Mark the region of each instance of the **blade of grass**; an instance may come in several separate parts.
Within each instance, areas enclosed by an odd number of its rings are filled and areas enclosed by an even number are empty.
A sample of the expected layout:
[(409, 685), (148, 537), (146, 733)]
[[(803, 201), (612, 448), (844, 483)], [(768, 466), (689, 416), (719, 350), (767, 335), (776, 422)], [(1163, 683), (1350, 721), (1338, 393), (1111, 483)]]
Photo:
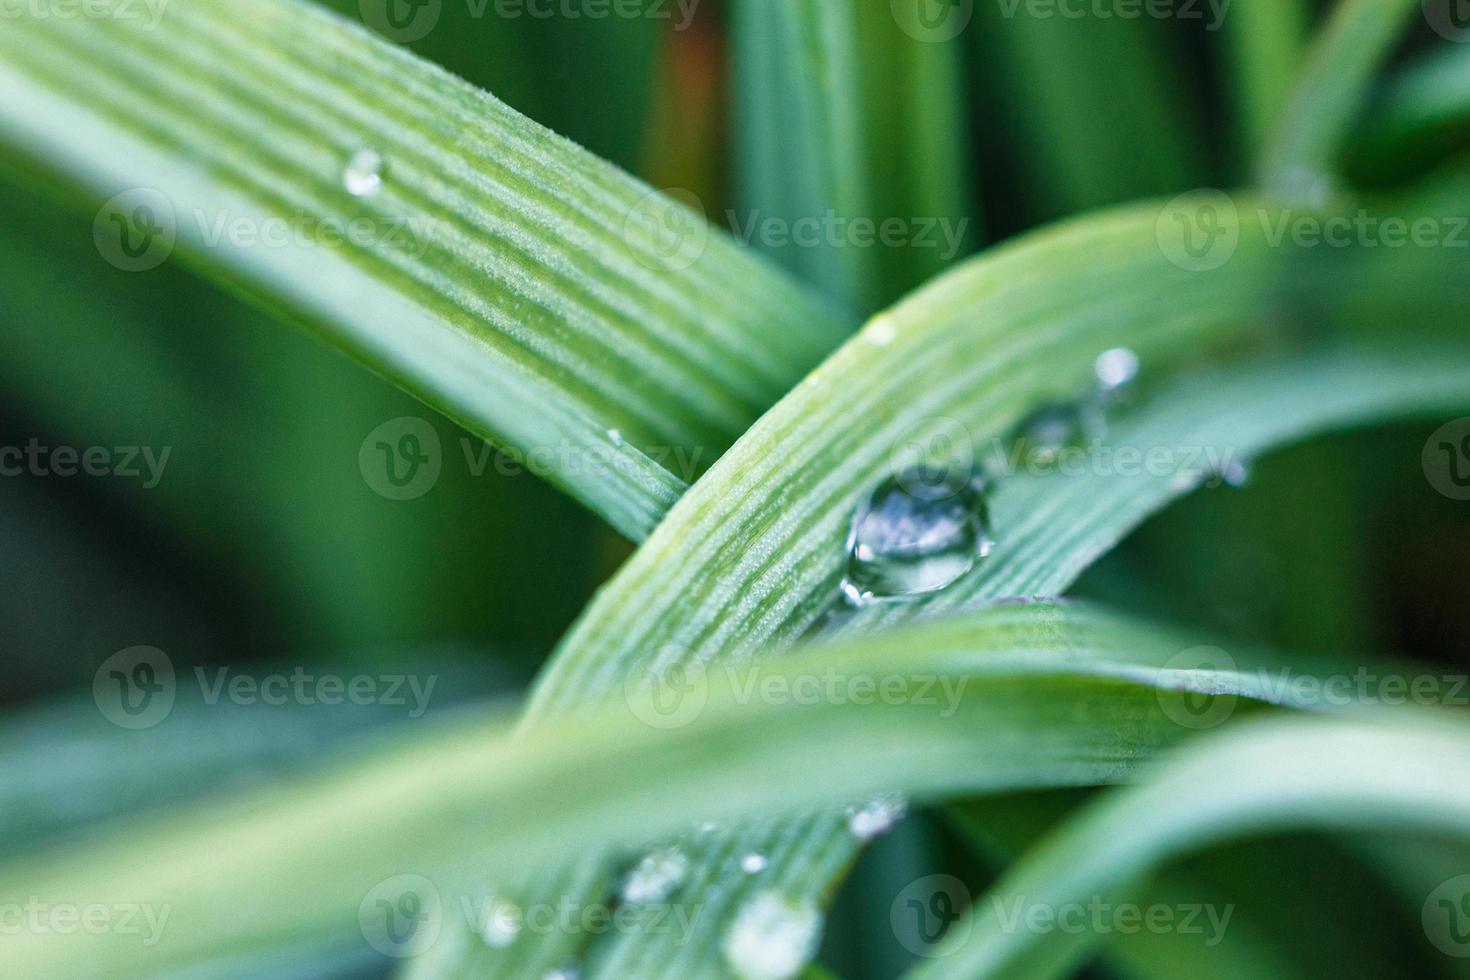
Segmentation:
[(1351, 173), (1355, 177), (1373, 182), (1396, 180), (1424, 171), (1464, 146), (1470, 133), (1470, 46), (1451, 44), (1425, 53), (1387, 81), (1375, 99), (1351, 148)]
[[(453, 78), (322, 11), (289, 0), (202, 1), (171, 7), (154, 29), (122, 17), (65, 21), (28, 15), (10, 20), (0, 39), (0, 135), (27, 168), (64, 177), (85, 201), (142, 185), (161, 192), (174, 219), (178, 255), (209, 276), (289, 319), (303, 323), (480, 435), (549, 459), (546, 474), (632, 537), (646, 533), (702, 465), (677, 474), (655, 460), (676, 448), (706, 464), (838, 340), (843, 326), (828, 310), (707, 227), (702, 219)], [(278, 248), (216, 235), (242, 222), (255, 229), (295, 220), (311, 239), (355, 220), (378, 233), (323, 248), (290, 241)], [(363, 146), (376, 150), (388, 168), (380, 192), (355, 198), (343, 186), (344, 165)]]
[(1260, 178), (1267, 192), (1282, 203), (1320, 206), (1333, 192), (1349, 130), (1366, 100), (1375, 74), (1421, 4), (1415, 0), (1339, 0), (1329, 21), (1314, 41), (1283, 109), (1273, 125), (1261, 157)]
[[(358, 910), (382, 880), (408, 872), (430, 878), (448, 916), (484, 869), (465, 867), (468, 853), (494, 872), (523, 869), (562, 853), (567, 839), (598, 845), (633, 844), (687, 827), (692, 812), (735, 819), (767, 811), (773, 798), (787, 799), (793, 811), (897, 786), (927, 795), (1112, 781), (1125, 777), (1156, 749), (1189, 733), (1180, 723), (1194, 672), (1163, 669), (1182, 637), (1084, 608), (1020, 606), (994, 608), (964, 620), (926, 625), (920, 632), (860, 638), (768, 664), (758, 673), (710, 672), (700, 712), (676, 733), (647, 724), (649, 705), (633, 697), (546, 729), (534, 743), (520, 742), (495, 720), (477, 719), (429, 738), (408, 739), (362, 764), (247, 797), (224, 799), (126, 829), (84, 846), (13, 862), (3, 870), (4, 894), (51, 906), (126, 901), (144, 909), (169, 910), (165, 929), (150, 946), (138, 934), (112, 930), (67, 935), (28, 929), (3, 940), (7, 967), (25, 976), (39, 969), (71, 977), (155, 975), (210, 959), (329, 937), (352, 946)], [(902, 688), (874, 702), (837, 698), (818, 704), (750, 701), (741, 691), (747, 681), (795, 683), (833, 671)], [(1292, 703), (1294, 695), (1244, 671), (1210, 672), (1204, 690), (1243, 698)], [(940, 700), (923, 695), (939, 679), (950, 679), (957, 696)]]
[[(733, 9), (739, 211), (732, 217), (756, 235), (756, 244), (850, 309), (866, 314), (938, 272), (963, 244), (970, 213), (966, 180), (962, 86), (957, 45), (925, 43), (903, 32), (888, 5), (842, 0), (738, 0)], [(773, 219), (813, 240), (770, 242), (760, 230)], [(891, 246), (875, 234), (885, 221), (901, 222), (906, 243)], [(854, 230), (854, 222), (871, 223), (874, 234)], [(944, 222), (945, 237), (935, 234), (930, 222)]]
[(941, 950), (942, 960), (911, 972), (911, 977), (1036, 978), (1065, 975), (1099, 938), (1090, 934), (1058, 932), (1042, 938), (1026, 929), (1005, 928), (999, 918), (1001, 908), (1057, 908), (1079, 900), (1117, 903), (1171, 859), (1211, 844), (1302, 827), (1356, 833), (1441, 833), (1463, 841), (1470, 837), (1470, 794), (1463, 777), (1470, 772), (1470, 743), (1462, 717), (1405, 709), (1390, 724), (1366, 725), (1336, 721), (1275, 719), (1231, 731), (1184, 751), (1138, 785), (1109, 795), (1084, 810), (1013, 868), (991, 894), (976, 904), (973, 922), (955, 926), (968, 937)]
[(1247, 158), (1253, 157), (1265, 143), (1279, 108), (1285, 100), (1295, 79), (1307, 38), (1309, 14), (1305, 0), (1234, 0), (1225, 26), (1226, 51), (1232, 78), (1232, 94), (1238, 145), (1244, 150)]

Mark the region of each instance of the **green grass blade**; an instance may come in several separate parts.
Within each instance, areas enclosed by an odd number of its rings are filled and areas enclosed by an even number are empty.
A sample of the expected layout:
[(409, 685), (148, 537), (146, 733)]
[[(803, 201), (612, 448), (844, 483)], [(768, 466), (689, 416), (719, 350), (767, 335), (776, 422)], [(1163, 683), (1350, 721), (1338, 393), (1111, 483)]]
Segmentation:
[(1226, 56), (1233, 84), (1231, 91), (1237, 142), (1247, 159), (1254, 157), (1266, 140), (1279, 108), (1288, 96), (1299, 66), (1307, 37), (1309, 13), (1305, 0), (1235, 0), (1225, 24)]
[(1320, 206), (1334, 190), (1349, 130), (1367, 99), (1376, 69), (1387, 59), (1413, 13), (1421, 9), (1418, 0), (1339, 0), (1329, 21), (1313, 43), (1283, 110), (1275, 121), (1261, 157), (1261, 180), (1269, 193), (1284, 203)]
[[(548, 459), (548, 475), (632, 537), (646, 533), (699, 469), (658, 463), (676, 448), (707, 463), (834, 344), (843, 330), (832, 314), (692, 214), (461, 82), (322, 11), (286, 0), (201, 1), (172, 7), (153, 31), (128, 18), (66, 20), (21, 16), (0, 33), (0, 135), (24, 164), (70, 181), (89, 202), (139, 185), (158, 189), (174, 219), (179, 256), (232, 289), (322, 333), (354, 356), (477, 433)], [(378, 232), (340, 246), (251, 247), (217, 232), (240, 222), (259, 230), (298, 221), (310, 239), (355, 220)], [(343, 186), (343, 166), (361, 147), (372, 147), (387, 164), (383, 187), (371, 197), (352, 197)], [(193, 84), (202, 73), (216, 80), (208, 89)]]
[(1394, 180), (1423, 171), (1463, 147), (1470, 135), (1470, 46), (1454, 44), (1427, 52), (1385, 83), (1369, 110), (1351, 152), (1351, 173), (1374, 181)]
[[(963, 88), (956, 44), (930, 44), (904, 33), (889, 6), (849, 0), (739, 0), (732, 14), (736, 89), (738, 207), (732, 223), (754, 230), (756, 244), (850, 309), (867, 314), (938, 272), (963, 247), (971, 213), (965, 174)], [(886, 220), (900, 223), (905, 244), (888, 246), (877, 235)], [(774, 222), (801, 234), (772, 241), (762, 231)], [(942, 235), (928, 222), (943, 222)]]
[[(699, 813), (730, 819), (756, 816), (780, 798), (794, 811), (896, 787), (928, 795), (1105, 782), (1123, 778), (1156, 749), (1185, 737), (1186, 672), (1161, 669), (1189, 637), (1081, 607), (1009, 606), (903, 633), (857, 638), (764, 665), (758, 673), (711, 671), (691, 723), (677, 732), (648, 724), (647, 704), (631, 697), (546, 729), (534, 743), (517, 740), (494, 720), (472, 720), (428, 737), (408, 738), (358, 765), (247, 797), (225, 799), (122, 830), (84, 846), (13, 862), (3, 870), (4, 894), (48, 903), (129, 902), (169, 914), (157, 943), (118, 929), (77, 935), (30, 929), (5, 938), (6, 967), (26, 976), (39, 970), (71, 977), (157, 975), (212, 958), (329, 938), (358, 945), (357, 911), (381, 880), (405, 873), (431, 878), (447, 916), (457, 916), (484, 871), (503, 874), (560, 856), (568, 839), (598, 846), (631, 845), (686, 828)], [(817, 704), (751, 701), (745, 685), (823, 676), (830, 671), (897, 684), (900, 692), (873, 702), (843, 698)], [(1243, 698), (1236, 712), (1249, 715), (1249, 700), (1291, 704), (1292, 691), (1281, 692), (1244, 670), (1212, 674), (1204, 689)], [(1240, 667), (1267, 662), (1242, 653)]]
[(1018, 149), (1018, 167), (1036, 213), (1048, 219), (1137, 198), (1181, 191), (1204, 183), (1206, 173), (1198, 115), (1183, 97), (1183, 67), (1173, 62), (1160, 25), (1156, 21), (1095, 17), (1033, 16), (1025, 2), (976, 3), (976, 34), (982, 66), (997, 66), (985, 76), (986, 93), (994, 93)]
[(1009, 872), (992, 895), (981, 898), (965, 940), (937, 965), (914, 970), (914, 977), (1021, 978), (1064, 976), (1097, 938), (1085, 933), (1057, 932), (1042, 938), (1029, 930), (1003, 927), (998, 909), (1012, 908), (1018, 896), (1024, 905), (1055, 908), (1080, 900), (1120, 901), (1167, 860), (1213, 843), (1299, 828), (1375, 834), (1438, 833), (1463, 841), (1470, 837), (1470, 741), (1461, 718), (1407, 709), (1373, 724), (1277, 719), (1232, 731), (1183, 752), (1142, 783), (1111, 795), (1086, 809)]

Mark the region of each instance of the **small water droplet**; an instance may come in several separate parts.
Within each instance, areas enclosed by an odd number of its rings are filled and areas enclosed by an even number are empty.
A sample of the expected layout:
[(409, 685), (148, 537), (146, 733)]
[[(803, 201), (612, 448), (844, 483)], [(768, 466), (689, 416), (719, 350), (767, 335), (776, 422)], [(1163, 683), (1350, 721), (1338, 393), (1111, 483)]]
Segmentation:
[(788, 980), (798, 974), (815, 953), (822, 924), (821, 912), (811, 903), (772, 891), (762, 891), (751, 897), (740, 909), (725, 936), (722, 948), (727, 963), (741, 980)]
[(1141, 364), (1136, 353), (1130, 349), (1121, 347), (1106, 350), (1095, 359), (1094, 370), (1100, 390), (1105, 394), (1117, 393), (1131, 385), (1137, 378)]
[(577, 968), (573, 967), (562, 967), (553, 969), (544, 974), (542, 980), (580, 980), (581, 974)]
[(765, 855), (758, 852), (752, 852), (745, 855), (741, 858), (740, 864), (741, 870), (748, 874), (757, 874), (765, 870), (768, 865), (768, 860)]
[(1246, 487), (1250, 481), (1254, 468), (1253, 461), (1246, 459), (1232, 458), (1222, 466), (1218, 474), (1223, 483), (1231, 488), (1240, 489)]
[(862, 332), (863, 337), (876, 346), (885, 347), (892, 343), (897, 334), (896, 322), (889, 315), (880, 315), (872, 320)]
[(1037, 409), (1018, 426), (1019, 457), (1029, 464), (1044, 467), (1054, 465), (1066, 449), (1080, 444), (1084, 431), (1084, 424), (1081, 410), (1076, 404), (1050, 404)]
[(624, 883), (621, 894), (624, 901), (631, 904), (655, 903), (664, 901), (683, 882), (689, 867), (689, 858), (679, 847), (670, 845), (656, 850), (643, 857), (629, 873)]
[(704, 821), (698, 825), (698, 833), (706, 835), (716, 833), (719, 829), (719, 825), (713, 821)]
[(481, 937), (486, 944), (495, 948), (504, 948), (514, 942), (521, 930), (523, 922), (522, 911), (516, 903), (499, 896), (492, 896), (487, 903), (484, 920), (481, 926)]
[(611, 428), (607, 430), (607, 435), (614, 445), (618, 447), (622, 447), (625, 441), (621, 431), (617, 428)]
[(384, 162), (379, 153), (371, 148), (361, 148), (354, 152), (344, 169), (342, 177), (345, 188), (350, 195), (357, 197), (368, 197), (377, 193), (382, 187)]
[(908, 803), (906, 798), (898, 794), (881, 796), (860, 808), (853, 808), (849, 813), (848, 826), (851, 833), (861, 841), (869, 841), (890, 830), (908, 813)]
[(982, 481), (975, 476), (922, 467), (903, 471), (880, 484), (856, 510), (847, 540), (848, 566), (841, 587), (843, 595), (856, 607), (883, 601), (897, 601), (939, 591), (960, 578), (989, 552), (992, 544)]

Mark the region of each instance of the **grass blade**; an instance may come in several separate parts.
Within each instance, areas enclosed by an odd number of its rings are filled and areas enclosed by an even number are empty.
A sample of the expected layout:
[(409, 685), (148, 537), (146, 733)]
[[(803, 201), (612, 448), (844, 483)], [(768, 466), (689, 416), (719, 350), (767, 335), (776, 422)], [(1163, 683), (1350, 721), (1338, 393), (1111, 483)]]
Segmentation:
[[(710, 460), (835, 343), (843, 328), (829, 311), (704, 224), (703, 220), (450, 76), (308, 5), (281, 0), (199, 1), (171, 7), (154, 31), (124, 17), (63, 21), (29, 15), (10, 21), (0, 40), (0, 134), (28, 168), (63, 176), (89, 200), (145, 185), (163, 194), (154, 211), (172, 215), (180, 256), (227, 286), (311, 328), (475, 432), (521, 450), (550, 455), (549, 476), (632, 537), (646, 533), (699, 469), (677, 474), (654, 460), (673, 448)], [(290, 241), (283, 247), (250, 247), (218, 231), (244, 224), (257, 230), (297, 221), (312, 241), (355, 220), (378, 232), (331, 248)], [(386, 160), (387, 176), (377, 194), (354, 198), (343, 185), (344, 165), (365, 146)], [(191, 84), (201, 71), (217, 81), (206, 90)]]

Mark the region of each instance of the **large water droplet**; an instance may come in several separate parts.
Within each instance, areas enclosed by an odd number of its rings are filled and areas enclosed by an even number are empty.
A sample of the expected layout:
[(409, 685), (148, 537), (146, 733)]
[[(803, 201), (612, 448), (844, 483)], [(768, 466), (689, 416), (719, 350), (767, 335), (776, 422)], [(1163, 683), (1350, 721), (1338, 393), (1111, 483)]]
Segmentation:
[(344, 186), (348, 193), (356, 197), (368, 197), (376, 194), (382, 187), (384, 162), (379, 153), (371, 148), (361, 148), (352, 155), (345, 166), (342, 177)]
[(666, 846), (658, 849), (643, 857), (629, 873), (620, 892), (625, 902), (636, 904), (661, 902), (668, 898), (684, 879), (689, 869), (689, 858), (678, 846)]
[(722, 948), (727, 963), (742, 980), (788, 980), (798, 974), (815, 953), (822, 922), (821, 913), (813, 904), (772, 891), (762, 891), (751, 897), (740, 909), (725, 936)]
[(843, 595), (855, 606), (906, 599), (942, 590), (972, 569), (979, 558), (988, 554), (992, 544), (982, 483), (975, 475), (922, 467), (903, 471), (880, 484), (857, 509), (849, 531), (847, 571), (841, 585)]
[(757, 874), (765, 870), (768, 865), (768, 860), (766, 856), (758, 852), (753, 852), (743, 855), (740, 861), (740, 867), (746, 874)]
[(907, 799), (898, 793), (880, 797), (859, 808), (849, 811), (848, 827), (851, 833), (861, 841), (871, 840), (891, 829), (907, 814), (908, 804)]
[(481, 925), (481, 937), (486, 944), (496, 948), (503, 948), (513, 943), (519, 934), (523, 924), (522, 911), (516, 903), (499, 896), (491, 896), (486, 905), (484, 919)]

